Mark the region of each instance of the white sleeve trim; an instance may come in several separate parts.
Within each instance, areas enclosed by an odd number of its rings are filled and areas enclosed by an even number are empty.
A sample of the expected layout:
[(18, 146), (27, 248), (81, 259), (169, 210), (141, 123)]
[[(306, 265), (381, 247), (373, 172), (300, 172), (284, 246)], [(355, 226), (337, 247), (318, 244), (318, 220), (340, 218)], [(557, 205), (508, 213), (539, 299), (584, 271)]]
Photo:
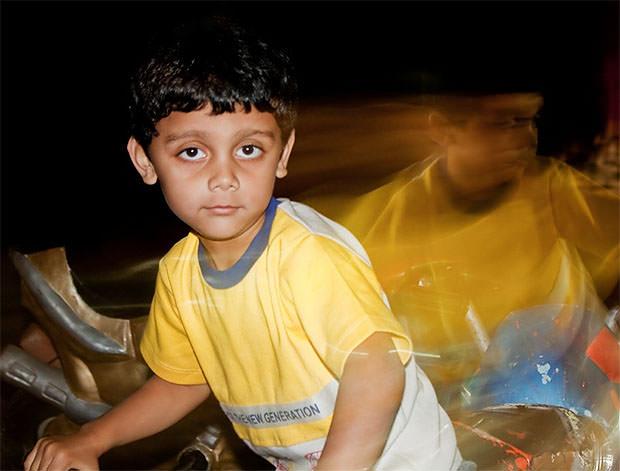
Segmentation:
[(307, 205), (284, 198), (278, 198), (279, 203), (278, 208), (282, 210), (312, 233), (330, 239), (354, 253), (369, 266), (371, 266), (370, 260), (366, 252), (358, 240), (345, 227), (326, 217)]

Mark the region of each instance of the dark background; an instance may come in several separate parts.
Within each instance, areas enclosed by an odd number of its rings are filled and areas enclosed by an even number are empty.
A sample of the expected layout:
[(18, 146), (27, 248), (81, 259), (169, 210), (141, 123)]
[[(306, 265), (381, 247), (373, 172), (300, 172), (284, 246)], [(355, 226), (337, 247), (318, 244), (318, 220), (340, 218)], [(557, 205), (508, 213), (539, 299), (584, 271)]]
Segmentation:
[(127, 77), (137, 53), (151, 35), (179, 20), (202, 14), (224, 14), (241, 19), (287, 47), (296, 63), (301, 86), (302, 101), (325, 100), (351, 93), (361, 96), (390, 92), (416, 92), (423, 88), (426, 71), (447, 70), (454, 81), (473, 82), (502, 86), (502, 82), (530, 80), (544, 89), (546, 104), (540, 144), (546, 154), (557, 152), (576, 139), (590, 139), (603, 127), (602, 66), (605, 55), (618, 54), (618, 2), (324, 2), (188, 2), (2, 2), (2, 247), (31, 251), (58, 245), (104, 250), (109, 244), (138, 236), (147, 242), (151, 235), (181, 230), (156, 189), (142, 185), (125, 154)]

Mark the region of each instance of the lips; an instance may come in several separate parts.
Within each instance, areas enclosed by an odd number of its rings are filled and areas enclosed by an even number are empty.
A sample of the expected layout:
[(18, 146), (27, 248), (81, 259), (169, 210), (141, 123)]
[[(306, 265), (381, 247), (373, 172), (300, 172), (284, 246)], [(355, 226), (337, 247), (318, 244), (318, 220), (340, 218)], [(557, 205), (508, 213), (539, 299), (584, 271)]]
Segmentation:
[(205, 208), (210, 212), (215, 215), (229, 215), (235, 213), (239, 208), (238, 206), (228, 205), (212, 205), (214, 206), (209, 206)]

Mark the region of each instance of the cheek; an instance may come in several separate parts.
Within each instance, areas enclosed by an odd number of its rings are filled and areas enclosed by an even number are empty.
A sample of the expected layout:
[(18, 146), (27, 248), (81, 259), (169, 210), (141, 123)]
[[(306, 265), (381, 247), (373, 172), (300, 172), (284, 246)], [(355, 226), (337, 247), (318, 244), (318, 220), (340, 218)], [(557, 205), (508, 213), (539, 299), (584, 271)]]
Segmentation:
[(522, 127), (506, 133), (502, 140), (503, 144), (506, 149), (519, 149), (525, 147), (531, 147), (536, 145), (537, 137), (537, 133), (535, 129), (528, 127)]
[(270, 164), (258, 167), (250, 168), (245, 171), (243, 177), (244, 184), (246, 191), (256, 194), (263, 193), (266, 191), (271, 191), (275, 182), (276, 167)]
[(453, 155), (464, 167), (468, 168), (470, 172), (478, 172), (482, 173), (492, 171), (498, 165), (502, 165), (505, 150), (503, 145), (497, 137), (489, 134), (481, 135), (471, 136), (466, 140), (464, 140), (457, 144)]
[(192, 191), (192, 187), (188, 184), (182, 185), (170, 185), (165, 182), (161, 182), (161, 186), (162, 192), (167, 203), (170, 208), (176, 215), (180, 217), (191, 208), (194, 200), (193, 196), (196, 192)]
[(497, 143), (495, 139), (488, 135), (478, 134), (479, 135), (470, 136), (455, 143), (455, 154), (459, 156), (460, 160), (473, 164), (479, 164), (493, 158), (492, 156), (497, 152)]
[(530, 132), (521, 130), (512, 130), (481, 133), (463, 145), (463, 153), (468, 154), (472, 159), (479, 160), (495, 159), (509, 158), (512, 152), (519, 150), (525, 147), (531, 146), (535, 143)]
[(275, 178), (271, 177), (267, 177), (259, 180), (255, 180), (250, 189), (249, 192), (254, 199), (259, 200), (268, 200), (272, 195), (274, 187)]

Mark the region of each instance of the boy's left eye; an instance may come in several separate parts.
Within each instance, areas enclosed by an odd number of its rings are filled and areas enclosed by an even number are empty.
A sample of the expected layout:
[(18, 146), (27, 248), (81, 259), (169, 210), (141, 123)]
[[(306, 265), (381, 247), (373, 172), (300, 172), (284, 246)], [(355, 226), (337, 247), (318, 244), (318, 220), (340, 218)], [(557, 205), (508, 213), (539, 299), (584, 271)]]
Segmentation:
[(253, 159), (259, 157), (264, 152), (260, 148), (254, 145), (244, 145), (239, 148), (235, 151), (235, 156), (242, 159)]

